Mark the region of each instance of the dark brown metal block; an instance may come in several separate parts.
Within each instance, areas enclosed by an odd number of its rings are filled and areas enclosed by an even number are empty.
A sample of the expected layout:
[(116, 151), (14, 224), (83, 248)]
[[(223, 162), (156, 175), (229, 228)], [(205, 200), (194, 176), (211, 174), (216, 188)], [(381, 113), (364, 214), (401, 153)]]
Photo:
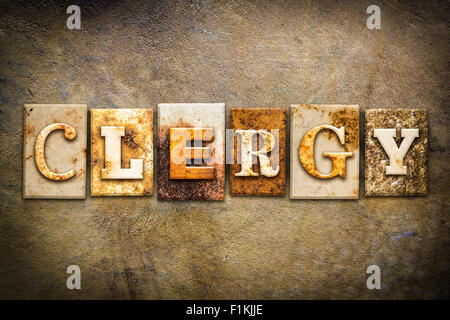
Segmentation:
[[(427, 111), (424, 109), (370, 109), (365, 112), (366, 118), (365, 149), (365, 196), (415, 196), (427, 194), (427, 156), (428, 132)], [(402, 129), (418, 129), (418, 136), (412, 143), (403, 159), (403, 166), (406, 166), (406, 174), (387, 174), (386, 167), (390, 165), (389, 157), (378, 139), (374, 135), (374, 129), (396, 129), (395, 143), (399, 147), (405, 138), (400, 137)]]
[(258, 176), (236, 176), (237, 173), (241, 171), (241, 166), (238, 162), (238, 143), (236, 138), (231, 146), (234, 146), (234, 155), (235, 163), (230, 165), (230, 173), (231, 195), (256, 195), (279, 196), (285, 195), (286, 177), (286, 111), (281, 108), (231, 108), (231, 128), (235, 130), (264, 129), (270, 132), (273, 130), (278, 130), (278, 141), (275, 141), (275, 148), (268, 154), (271, 160), (272, 168), (275, 168), (276, 159), (272, 156), (278, 154), (279, 173), (272, 177), (266, 177), (260, 173), (260, 163), (258, 159), (253, 166), (252, 171), (258, 173)]

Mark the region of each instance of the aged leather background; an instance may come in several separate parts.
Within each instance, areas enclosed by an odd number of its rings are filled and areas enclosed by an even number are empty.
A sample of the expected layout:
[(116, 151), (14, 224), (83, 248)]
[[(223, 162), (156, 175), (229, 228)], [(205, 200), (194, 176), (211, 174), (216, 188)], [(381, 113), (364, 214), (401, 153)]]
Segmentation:
[[(85, 1), (56, 2), (1, 1), (0, 10), (0, 298), (122, 298), (129, 299), (232, 298), (297, 299), (320, 298), (448, 298), (449, 288), (449, 110), (449, 2), (369, 1), (231, 1), (163, 1), (159, 2)], [(225, 202), (185, 202), (157, 201), (156, 196), (131, 198), (100, 197), (83, 200), (22, 200), (22, 181), (23, 105), (27, 103), (87, 103), (89, 108), (154, 108), (162, 102), (226, 102), (228, 127), (230, 107), (287, 107), (293, 103), (324, 103), (359, 104), (362, 112), (368, 108), (427, 108), (429, 112), (429, 193), (427, 197), (370, 198), (364, 196), (364, 158), (360, 166), (360, 200), (292, 200), (275, 197), (230, 197), (228, 176)], [(66, 29), (66, 9), (69, 4), (80, 4), (82, 30)], [(382, 290), (366, 289), (366, 267), (378, 264), (382, 272)], [(82, 290), (67, 290), (65, 269), (72, 264), (80, 265)], [(381, 6), (381, 30), (368, 30), (366, 9), (371, 3)], [(361, 134), (361, 156), (364, 152), (364, 138)]]

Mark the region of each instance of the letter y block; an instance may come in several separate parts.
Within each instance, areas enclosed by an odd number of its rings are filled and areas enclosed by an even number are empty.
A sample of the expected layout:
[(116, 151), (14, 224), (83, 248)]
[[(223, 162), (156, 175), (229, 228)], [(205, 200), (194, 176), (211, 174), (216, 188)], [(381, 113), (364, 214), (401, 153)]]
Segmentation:
[(365, 132), (365, 196), (418, 196), (427, 194), (427, 155), (428, 133), (427, 111), (423, 109), (370, 109), (365, 111), (366, 124)]

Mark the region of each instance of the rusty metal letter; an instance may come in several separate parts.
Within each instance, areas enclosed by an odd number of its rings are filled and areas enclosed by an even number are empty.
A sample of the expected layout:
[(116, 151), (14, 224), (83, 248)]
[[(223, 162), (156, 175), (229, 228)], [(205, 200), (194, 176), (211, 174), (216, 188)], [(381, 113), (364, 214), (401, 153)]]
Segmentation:
[(56, 123), (49, 125), (41, 130), (41, 131), (36, 139), (35, 146), (35, 161), (38, 168), (42, 175), (49, 179), (59, 181), (67, 180), (74, 176), (76, 172), (72, 169), (64, 173), (59, 174), (52, 171), (48, 168), (45, 158), (45, 143), (48, 135), (52, 132), (56, 130), (64, 130), (64, 134), (66, 139), (73, 140), (76, 136), (76, 130), (71, 126), (67, 124), (63, 123)]
[(345, 145), (345, 129), (342, 125), (339, 129), (333, 126), (327, 125), (320, 125), (310, 130), (303, 138), (300, 145), (299, 153), (300, 161), (307, 172), (313, 176), (322, 179), (327, 179), (332, 178), (338, 175), (345, 179), (345, 164), (346, 158), (352, 156), (352, 152), (324, 152), (323, 155), (332, 159), (332, 169), (330, 173), (325, 175), (317, 171), (314, 159), (314, 145), (316, 136), (321, 130), (328, 129), (336, 133), (341, 144)]
[(419, 130), (415, 128), (411, 129), (401, 129), (401, 136), (404, 138), (399, 148), (394, 139), (396, 135), (396, 129), (380, 129), (376, 128), (374, 131), (373, 136), (378, 139), (380, 143), (384, 149), (389, 158), (389, 165), (386, 166), (386, 175), (407, 175), (407, 167), (403, 165), (403, 160), (406, 154), (410, 148), (414, 140), (419, 137)]

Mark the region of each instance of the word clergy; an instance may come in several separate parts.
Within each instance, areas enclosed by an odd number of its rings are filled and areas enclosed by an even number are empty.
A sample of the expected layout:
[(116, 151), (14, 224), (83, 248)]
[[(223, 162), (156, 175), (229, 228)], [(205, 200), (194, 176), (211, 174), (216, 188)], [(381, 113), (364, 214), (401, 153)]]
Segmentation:
[[(229, 165), (231, 195), (285, 196), (286, 187), (287, 111), (282, 108), (231, 108), (230, 128), (225, 129), (225, 104), (221, 103), (158, 104), (158, 126), (156, 144), (157, 162), (154, 166), (153, 109), (90, 109), (90, 160), (91, 196), (140, 196), (153, 194), (153, 170), (157, 168), (157, 194), (159, 200), (223, 200), (225, 196), (225, 166)], [(300, 104), (290, 106), (290, 199), (359, 199), (359, 177), (360, 117), (358, 105), (322, 105)], [(87, 106), (70, 104), (60, 105), (25, 104), (24, 164), (24, 198), (85, 198), (87, 150)], [(425, 109), (368, 109), (365, 118), (365, 196), (402, 196), (427, 195), (427, 179), (426, 154), (428, 139), (427, 113)]]

